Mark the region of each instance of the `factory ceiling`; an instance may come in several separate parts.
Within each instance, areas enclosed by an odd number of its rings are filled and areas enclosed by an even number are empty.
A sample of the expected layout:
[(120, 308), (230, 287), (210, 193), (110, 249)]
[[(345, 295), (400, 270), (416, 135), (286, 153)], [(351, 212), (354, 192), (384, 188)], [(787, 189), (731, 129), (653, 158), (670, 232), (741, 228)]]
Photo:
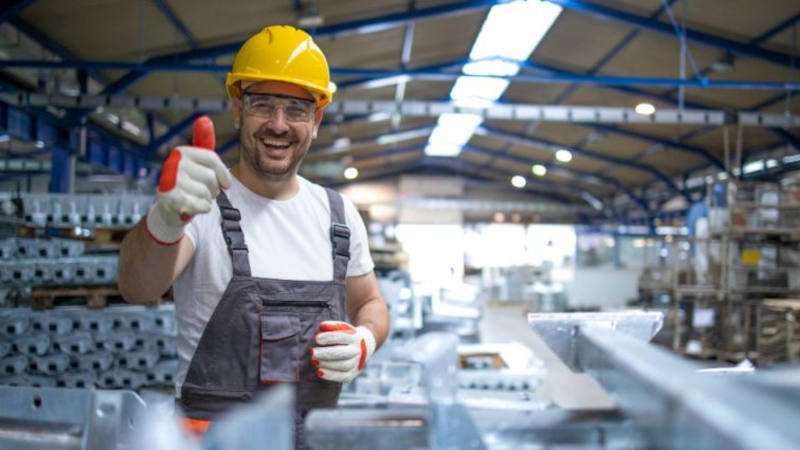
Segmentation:
[[(511, 191), (532, 199), (590, 208), (607, 219), (656, 218), (671, 199), (688, 199), (708, 181), (733, 177), (772, 177), (795, 168), (800, 141), (796, 111), (799, 2), (794, 1), (704, 0), (547, 0), (516, 12), (516, 19), (499, 29), (501, 47), (515, 47), (526, 39), (531, 46), (516, 57), (493, 58), (477, 50), (477, 42), (495, 9), (511, 6), (502, 1), (314, 0), (275, 1), (141, 0), (6, 1), (0, 13), (0, 96), (7, 158), (51, 162), (51, 168), (64, 158), (64, 148), (78, 152), (80, 160), (138, 177), (153, 178), (168, 148), (187, 141), (193, 119), (204, 112), (215, 120), (218, 146), (230, 163), (237, 159), (237, 142), (225, 97), (224, 78), (236, 50), (246, 38), (267, 24), (294, 24), (310, 32), (326, 54), (337, 90), (319, 135), (306, 160), (304, 174), (317, 182), (338, 187), (369, 181), (392, 181), (407, 174), (451, 175), (500, 192)], [(438, 156), (434, 131), (446, 126), (444, 117), (470, 116), (449, 156)], [(491, 96), (471, 83), (481, 73), (477, 63), (505, 63), (505, 72), (492, 72), (495, 89)], [(19, 176), (20, 170), (5, 163), (3, 178)], [(351, 181), (342, 175), (346, 167), (357, 168), (359, 176)], [(455, 91), (459, 83), (466, 84), (470, 101)]]

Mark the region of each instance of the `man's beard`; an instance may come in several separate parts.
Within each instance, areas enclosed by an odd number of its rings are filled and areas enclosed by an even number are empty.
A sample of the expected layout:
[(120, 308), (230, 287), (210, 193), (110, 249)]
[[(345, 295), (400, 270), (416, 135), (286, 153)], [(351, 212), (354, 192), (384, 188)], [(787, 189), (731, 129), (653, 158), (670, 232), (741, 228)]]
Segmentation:
[(240, 133), (241, 150), (243, 153), (243, 158), (246, 162), (256, 174), (265, 179), (279, 181), (290, 177), (296, 173), (299, 166), (307, 153), (306, 151), (299, 151), (297, 140), (292, 140), (289, 161), (283, 160), (279, 162), (272, 160), (267, 156), (263, 152), (259, 147), (263, 136), (274, 136), (267, 132), (261, 131), (252, 136), (253, 140), (248, 142), (245, 138), (243, 129)]

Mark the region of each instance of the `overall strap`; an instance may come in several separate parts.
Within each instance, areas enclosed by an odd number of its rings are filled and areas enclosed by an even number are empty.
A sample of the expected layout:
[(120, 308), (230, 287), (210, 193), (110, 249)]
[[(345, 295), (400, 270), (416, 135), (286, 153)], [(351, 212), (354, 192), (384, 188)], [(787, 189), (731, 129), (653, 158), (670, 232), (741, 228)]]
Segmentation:
[(350, 257), (349, 249), (350, 245), (350, 230), (346, 223), (342, 198), (337, 192), (329, 188), (325, 188), (329, 202), (331, 214), (331, 226), (330, 237), (332, 245), (334, 276), (334, 281), (344, 282), (346, 275), (348, 262)]
[(233, 207), (224, 191), (222, 189), (217, 198), (217, 203), (219, 207), (221, 215), (221, 226), (224, 240), (231, 256), (233, 271), (233, 276), (240, 276), (251, 277), (251, 272), (248, 254), (248, 249), (245, 243), (244, 236), (240, 223), (241, 215), (238, 209)]

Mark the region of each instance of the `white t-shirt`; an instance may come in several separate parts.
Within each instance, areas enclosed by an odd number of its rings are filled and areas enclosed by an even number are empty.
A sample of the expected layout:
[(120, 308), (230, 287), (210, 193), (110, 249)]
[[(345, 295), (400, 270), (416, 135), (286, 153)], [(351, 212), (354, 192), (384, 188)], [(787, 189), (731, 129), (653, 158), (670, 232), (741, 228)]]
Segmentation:
[[(265, 198), (251, 191), (232, 176), (232, 186), (225, 191), (232, 205), (242, 213), (240, 223), (249, 252), (251, 276), (276, 279), (325, 281), (333, 278), (332, 248), (329, 234), (331, 225), (329, 201), (324, 188), (299, 176), (298, 193), (289, 200), (276, 200)], [(172, 286), (178, 326), (177, 350), (179, 361), (176, 386), (178, 395), (195, 350), (206, 325), (232, 276), (232, 262), (222, 235), (219, 208), (215, 204), (209, 213), (196, 216), (186, 227), (185, 235), (195, 246), (194, 256)], [(347, 277), (367, 274), (374, 266), (369, 251), (365, 226), (353, 203), (343, 196), (346, 223), (350, 229), (350, 258), (347, 270)]]

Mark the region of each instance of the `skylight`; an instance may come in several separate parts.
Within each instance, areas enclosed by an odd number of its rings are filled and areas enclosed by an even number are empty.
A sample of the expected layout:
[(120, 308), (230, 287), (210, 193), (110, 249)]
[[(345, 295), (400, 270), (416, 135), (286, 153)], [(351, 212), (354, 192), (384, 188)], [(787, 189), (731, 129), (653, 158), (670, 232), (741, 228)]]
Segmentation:
[[(509, 84), (507, 80), (496, 77), (512, 76), (518, 73), (521, 63), (528, 59), (552, 25), (562, 10), (560, 6), (538, 0), (519, 0), (493, 6), (488, 13), (469, 55), (471, 62), (465, 64), (461, 72), (465, 74), (456, 80), (450, 94), (451, 101), (460, 106), (479, 107), (488, 107), (502, 96)], [(457, 156), (482, 120), (479, 116), (467, 114), (446, 114), (441, 116), (433, 132), (425, 149), (426, 154), (432, 156)], [(449, 117), (443, 120), (444, 115)]]

